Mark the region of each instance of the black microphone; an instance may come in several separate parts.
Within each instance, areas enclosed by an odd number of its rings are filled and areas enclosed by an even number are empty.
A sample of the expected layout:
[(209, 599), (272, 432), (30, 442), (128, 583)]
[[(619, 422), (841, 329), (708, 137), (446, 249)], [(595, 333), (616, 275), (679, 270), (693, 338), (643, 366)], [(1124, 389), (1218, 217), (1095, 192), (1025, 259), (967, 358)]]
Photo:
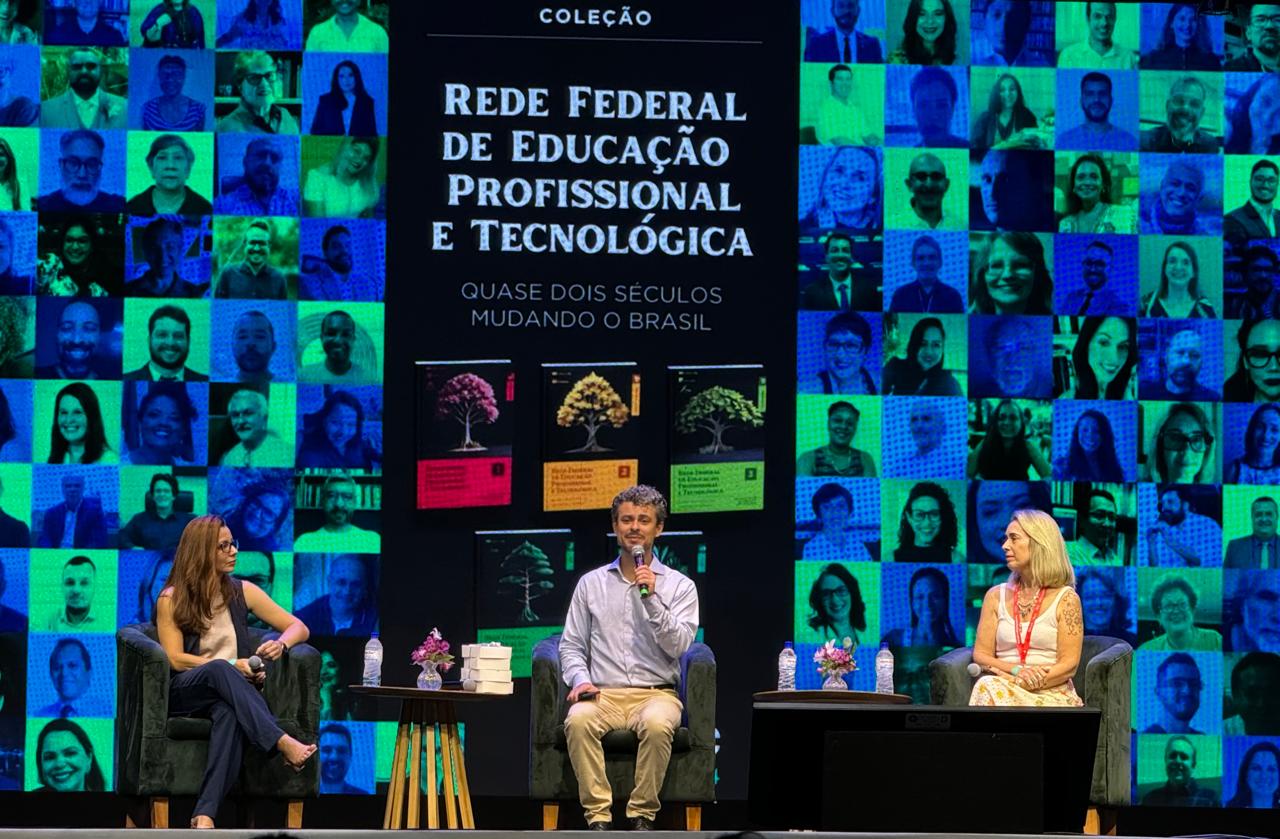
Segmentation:
[[(644, 564), (645, 548), (641, 545), (634, 545), (631, 550), (634, 563), (638, 568)], [(641, 584), (639, 588), (640, 597), (645, 598), (650, 596), (650, 590), (647, 585)]]
[[(250, 669), (255, 675), (264, 671), (265, 671), (265, 664), (261, 658), (261, 657), (255, 654), (251, 656), (247, 659), (247, 663)], [(261, 684), (256, 684), (260, 691), (261, 689)]]

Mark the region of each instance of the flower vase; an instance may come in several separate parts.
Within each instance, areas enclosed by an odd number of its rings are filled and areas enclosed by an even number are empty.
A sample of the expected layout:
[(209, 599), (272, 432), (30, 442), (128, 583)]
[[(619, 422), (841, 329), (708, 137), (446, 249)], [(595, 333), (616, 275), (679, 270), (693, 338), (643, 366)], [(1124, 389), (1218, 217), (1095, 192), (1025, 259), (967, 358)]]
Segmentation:
[(821, 690), (848, 690), (848, 686), (844, 680), (842, 672), (830, 672), (827, 676), (822, 685)]
[(417, 677), (417, 688), (425, 690), (440, 690), (442, 686), (442, 677), (438, 671), (437, 666), (435, 662), (420, 662), (421, 671)]

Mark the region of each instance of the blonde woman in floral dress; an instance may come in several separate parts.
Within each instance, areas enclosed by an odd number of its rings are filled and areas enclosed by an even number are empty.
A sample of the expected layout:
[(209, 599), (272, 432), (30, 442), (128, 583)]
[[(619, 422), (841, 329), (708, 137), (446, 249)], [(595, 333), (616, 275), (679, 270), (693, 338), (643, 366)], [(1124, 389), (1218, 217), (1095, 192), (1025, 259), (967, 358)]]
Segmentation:
[(1016, 511), (1006, 530), (1002, 547), (1010, 575), (1008, 582), (990, 588), (984, 599), (972, 658), (987, 674), (978, 679), (971, 694), (970, 705), (1031, 706), (1083, 706), (1071, 680), (1079, 664), (1084, 632), (1080, 598), (1074, 590), (1075, 578), (1058, 524), (1049, 514), (1033, 510)]

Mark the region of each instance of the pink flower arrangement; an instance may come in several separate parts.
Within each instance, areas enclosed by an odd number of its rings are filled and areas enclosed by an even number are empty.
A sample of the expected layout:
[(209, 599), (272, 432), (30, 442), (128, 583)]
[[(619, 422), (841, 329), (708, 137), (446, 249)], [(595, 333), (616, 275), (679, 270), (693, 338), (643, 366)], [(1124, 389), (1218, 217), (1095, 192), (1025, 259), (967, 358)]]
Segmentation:
[(448, 670), (453, 666), (454, 656), (449, 653), (450, 645), (443, 637), (437, 628), (433, 628), (422, 644), (411, 653), (411, 663), (418, 664), (433, 663), (442, 671)]
[(857, 669), (853, 656), (855, 646), (851, 638), (845, 637), (842, 642), (838, 642), (834, 639), (828, 641), (814, 652), (813, 661), (818, 665), (817, 671), (824, 676), (837, 675), (842, 676)]

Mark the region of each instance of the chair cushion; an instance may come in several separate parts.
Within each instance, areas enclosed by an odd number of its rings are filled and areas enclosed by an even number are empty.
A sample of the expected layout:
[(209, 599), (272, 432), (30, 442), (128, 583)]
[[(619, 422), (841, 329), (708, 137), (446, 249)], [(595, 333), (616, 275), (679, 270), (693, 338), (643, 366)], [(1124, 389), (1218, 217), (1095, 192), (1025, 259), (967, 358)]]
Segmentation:
[[(634, 731), (627, 730), (615, 730), (607, 733), (602, 739), (603, 750), (607, 754), (615, 754), (634, 755), (638, 749), (638, 738)], [(686, 752), (692, 747), (688, 727), (681, 726), (674, 732), (672, 748), (673, 753)], [(567, 752), (567, 743), (563, 726), (559, 726), (556, 732), (556, 748)]]
[(212, 724), (209, 718), (176, 716), (167, 719), (165, 730), (166, 737), (177, 740), (210, 740)]

